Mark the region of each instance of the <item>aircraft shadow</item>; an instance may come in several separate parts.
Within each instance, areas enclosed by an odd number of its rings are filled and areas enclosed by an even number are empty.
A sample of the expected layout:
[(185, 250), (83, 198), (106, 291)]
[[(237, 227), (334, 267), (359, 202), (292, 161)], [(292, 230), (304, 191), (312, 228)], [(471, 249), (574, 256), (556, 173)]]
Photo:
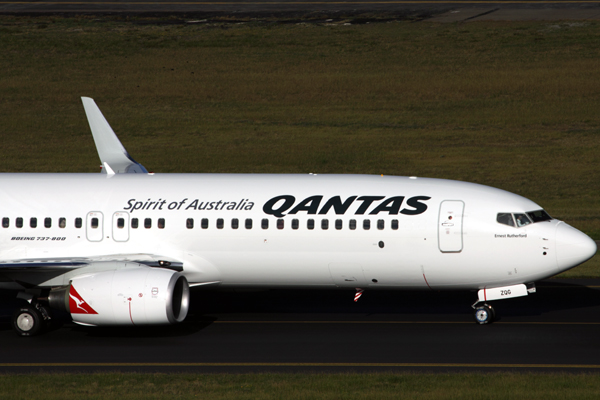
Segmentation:
[[(476, 293), (467, 291), (407, 291), (367, 290), (357, 302), (353, 302), (355, 290), (351, 289), (325, 290), (290, 290), (278, 289), (261, 291), (220, 291), (214, 290), (194, 291), (191, 297), (190, 311), (184, 323), (173, 325), (122, 327), (84, 327), (72, 323), (68, 314), (55, 313), (50, 332), (63, 329), (90, 337), (139, 338), (173, 337), (193, 335), (209, 327), (216, 321), (238, 320), (255, 321), (268, 320), (279, 321), (312, 320), (335, 321), (353, 320), (402, 321), (469, 321), (473, 312), (471, 306), (476, 300)], [(559, 280), (547, 280), (538, 284), (536, 293), (525, 297), (490, 302), (496, 310), (498, 322), (504, 319), (540, 316), (542, 321), (552, 321), (556, 318), (586, 321), (600, 313), (591, 309), (600, 307), (600, 290), (586, 286), (595, 283), (583, 280), (575, 282)], [(0, 297), (0, 332), (12, 330), (11, 316), (14, 308), (19, 304), (17, 300), (5, 294)]]
[[(217, 319), (244, 318), (251, 319), (276, 317), (294, 319), (302, 319), (308, 316), (315, 318), (326, 317), (330, 319), (365, 318), (377, 316), (377, 319), (407, 319), (416, 320), (437, 318), (450, 320), (470, 318), (473, 312), (471, 306), (477, 299), (477, 292), (463, 291), (410, 291), (366, 290), (357, 303), (353, 301), (355, 291), (351, 289), (327, 290), (287, 290), (280, 289), (260, 292), (239, 292), (199, 291), (193, 293), (191, 308), (194, 315), (213, 316)], [(524, 297), (488, 302), (496, 308), (499, 320), (505, 317), (537, 316), (561, 310), (570, 311), (600, 307), (600, 290), (588, 287), (590, 283), (586, 281), (574, 283), (557, 280), (547, 280), (538, 284), (536, 293)]]

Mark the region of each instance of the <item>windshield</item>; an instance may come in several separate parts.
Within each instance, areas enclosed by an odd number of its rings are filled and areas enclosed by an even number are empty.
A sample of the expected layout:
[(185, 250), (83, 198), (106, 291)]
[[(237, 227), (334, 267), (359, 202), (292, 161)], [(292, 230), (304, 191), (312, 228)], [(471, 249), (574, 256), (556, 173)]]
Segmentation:
[(525, 226), (531, 223), (531, 222), (527, 216), (526, 214), (516, 213), (514, 215), (516, 223), (517, 223), (517, 227), (520, 227)]
[(497, 216), (497, 221), (498, 223), (514, 227), (515, 225), (513, 218), (511, 213), (498, 213)]
[(513, 227), (522, 227), (530, 224), (539, 222), (553, 220), (544, 210), (538, 210), (525, 213), (497, 213), (497, 222), (501, 224), (507, 225)]
[(538, 211), (527, 212), (527, 214), (531, 220), (535, 223), (538, 222), (547, 221), (552, 219), (552, 217), (550, 217), (548, 213), (543, 210), (536, 210)]

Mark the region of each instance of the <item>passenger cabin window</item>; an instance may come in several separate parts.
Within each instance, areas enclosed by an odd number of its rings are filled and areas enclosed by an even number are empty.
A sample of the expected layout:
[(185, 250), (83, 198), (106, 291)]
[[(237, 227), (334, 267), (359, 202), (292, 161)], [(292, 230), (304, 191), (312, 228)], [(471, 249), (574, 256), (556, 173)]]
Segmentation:
[(307, 229), (312, 230), (314, 229), (314, 219), (308, 219), (307, 222)]
[(370, 221), (369, 219), (365, 219), (364, 221), (363, 219), (363, 229), (365, 230), (369, 230), (370, 228)]
[(152, 227), (152, 222), (151, 218), (145, 218), (144, 221), (144, 228), (149, 229)]
[(349, 229), (351, 230), (355, 230), (357, 225), (355, 219), (351, 219), (350, 221), (349, 219)]
[(193, 229), (194, 226), (194, 222), (193, 218), (188, 218), (186, 221), (186, 228), (189, 229)]
[(2, 220), (2, 227), (4, 228), (8, 228), (9, 226), (9, 218), (5, 217)]
[(44, 219), (44, 224), (45, 228), (51, 228), (52, 224), (52, 222), (51, 218), (48, 218), (48, 217)]
[(17, 219), (16, 217), (16, 223), (15, 223), (17, 228), (22, 228), (23, 226), (23, 219), (22, 217), (18, 217)]
[(59, 228), (65, 228), (66, 226), (66, 218), (62, 217), (60, 218), (59, 219)]
[(32, 228), (36, 228), (37, 226), (37, 218), (33, 217), (31, 218), (30, 219), (30, 227)]
[(321, 229), (326, 230), (329, 228), (329, 223), (328, 219), (322, 219), (321, 222)]
[(234, 229), (238, 229), (239, 225), (239, 220), (236, 218), (235, 218), (231, 220), (231, 228)]
[(203, 229), (207, 229), (209, 226), (209, 220), (207, 218), (203, 218), (201, 221), (201, 228)]
[(131, 221), (131, 228), (133, 229), (137, 229), (139, 225), (139, 221), (138, 218), (132, 218)]
[(223, 229), (224, 225), (224, 219), (220, 218), (218, 220), (217, 218), (216, 226), (217, 224), (217, 229)]
[(379, 230), (383, 230), (385, 226), (385, 223), (383, 219), (379, 219), (377, 222), (377, 229)]
[(292, 219), (292, 224), (291, 222), (292, 229), (297, 230), (299, 227), (299, 220), (297, 219)]
[(262, 229), (268, 229), (269, 224), (269, 220), (267, 219), (262, 219), (261, 224)]
[(337, 219), (335, 222), (335, 229), (337, 230), (341, 230), (343, 227), (343, 221), (341, 219)]
[(91, 228), (93, 229), (97, 229), (99, 225), (99, 219), (97, 218), (92, 218), (91, 221)]
[(395, 219), (391, 221), (391, 228), (394, 230), (398, 230), (399, 226), (398, 220), (396, 219)]
[(159, 218), (157, 222), (157, 225), (158, 229), (164, 229), (165, 227), (165, 219), (163, 218)]
[(119, 229), (123, 229), (125, 225), (125, 221), (124, 218), (118, 218), (117, 221), (117, 228)]
[(76, 218), (75, 221), (75, 228), (81, 228), (82, 226), (82, 218)]
[(277, 219), (277, 229), (284, 229), (284, 220), (282, 219)]
[(252, 229), (253, 225), (253, 220), (249, 218), (245, 220), (245, 228), (248, 229)]

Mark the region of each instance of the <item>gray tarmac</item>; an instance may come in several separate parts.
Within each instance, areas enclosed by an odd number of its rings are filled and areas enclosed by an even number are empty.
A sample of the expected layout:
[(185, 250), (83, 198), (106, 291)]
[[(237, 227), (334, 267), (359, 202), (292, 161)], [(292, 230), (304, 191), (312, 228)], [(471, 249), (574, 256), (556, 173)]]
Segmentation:
[(10, 301), (2, 300), (0, 311), (0, 372), (16, 373), (122, 371), (157, 372), (270, 372), (313, 371), (325, 372), (380, 371), (558, 371), (573, 373), (600, 371), (600, 280), (550, 280), (539, 283), (537, 293), (526, 297), (492, 302), (500, 318), (495, 323), (485, 326), (474, 324), (471, 307), (477, 294), (470, 292), (445, 292), (367, 291), (357, 303), (353, 302), (354, 291), (344, 290), (309, 291), (275, 290), (260, 292), (232, 292), (194, 291), (190, 314), (184, 323), (175, 326), (116, 328), (81, 327), (67, 321), (41, 336), (30, 338), (18, 338), (9, 325)]

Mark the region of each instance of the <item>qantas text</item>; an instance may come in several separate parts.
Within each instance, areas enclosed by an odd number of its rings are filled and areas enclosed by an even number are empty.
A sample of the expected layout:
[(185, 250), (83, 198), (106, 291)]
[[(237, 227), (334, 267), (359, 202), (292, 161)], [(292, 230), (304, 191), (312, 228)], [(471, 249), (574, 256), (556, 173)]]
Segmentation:
[(281, 218), (288, 214), (296, 214), (300, 212), (305, 212), (308, 214), (326, 214), (332, 209), (338, 215), (345, 214), (355, 203), (354, 212), (355, 215), (363, 215), (370, 210), (369, 215), (375, 215), (385, 211), (391, 215), (405, 214), (403, 215), (416, 215), (424, 213), (428, 207), (425, 202), (431, 198), (427, 196), (417, 196), (411, 197), (406, 200), (406, 207), (402, 208), (406, 196), (394, 196), (390, 197), (380, 196), (351, 196), (343, 200), (338, 195), (325, 200), (321, 194), (308, 197), (296, 203), (296, 198), (291, 195), (281, 195), (272, 198), (265, 203), (262, 210), (267, 214)]

